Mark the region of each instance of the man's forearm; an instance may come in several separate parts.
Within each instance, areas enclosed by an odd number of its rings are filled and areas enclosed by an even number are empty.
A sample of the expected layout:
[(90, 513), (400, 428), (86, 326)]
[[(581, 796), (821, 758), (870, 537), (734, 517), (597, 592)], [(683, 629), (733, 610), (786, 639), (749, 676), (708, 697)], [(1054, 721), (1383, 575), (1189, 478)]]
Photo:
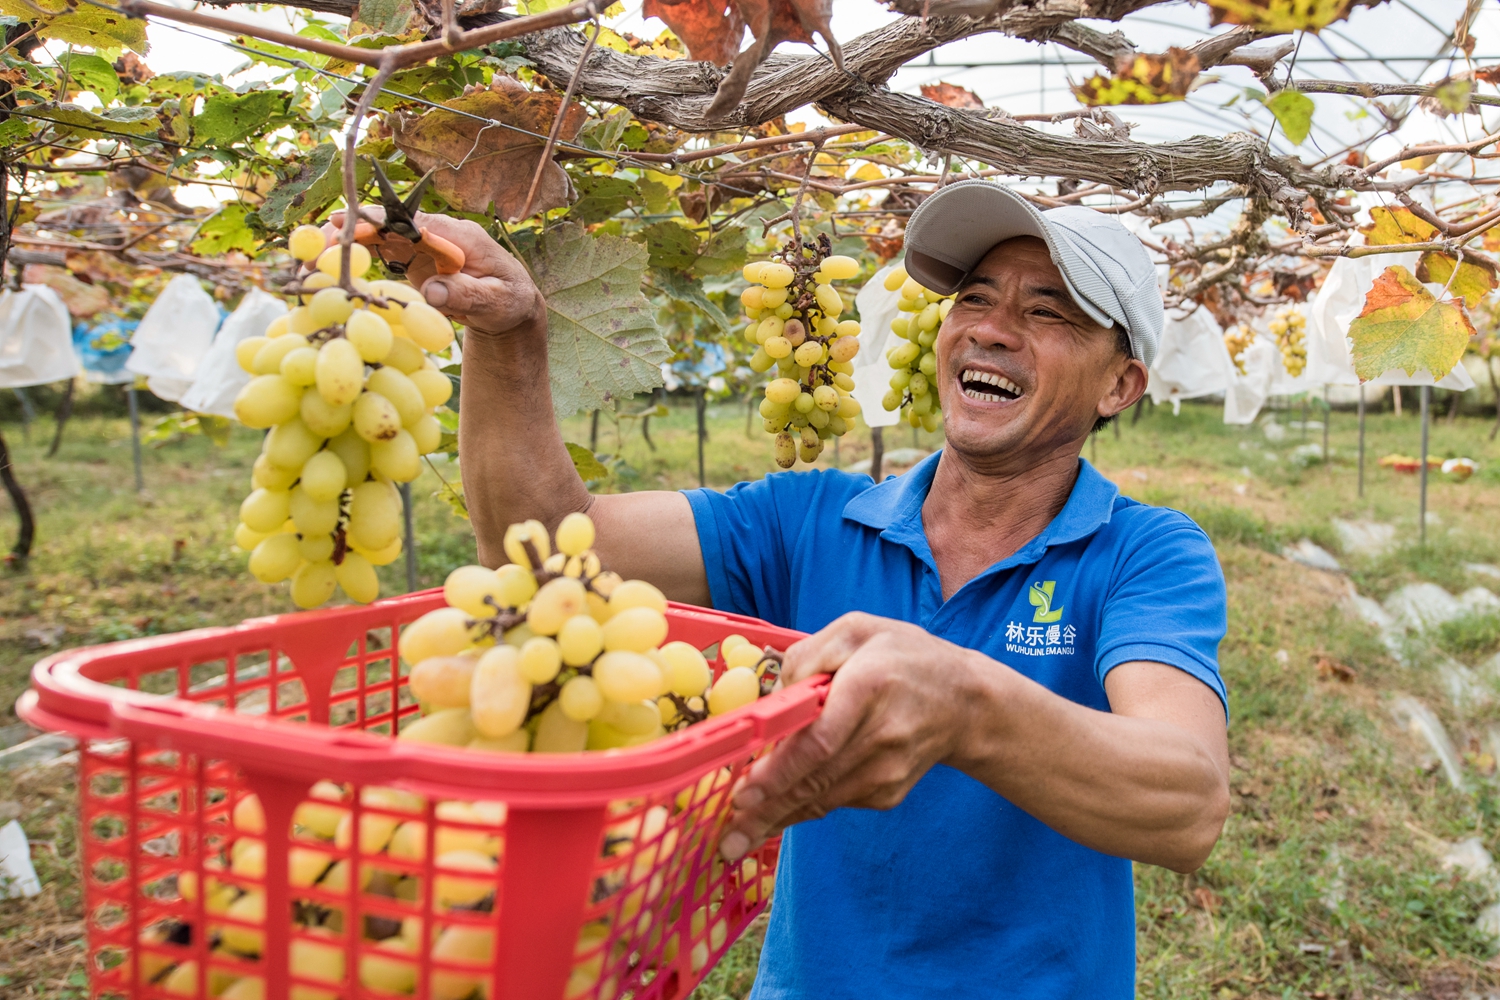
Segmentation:
[[(1171, 720), (1097, 711), (1067, 700), (1010, 669), (997, 670), (986, 657), (986, 668), (972, 671), (979, 683), (971, 702), (973, 715), (966, 746), (949, 763), (982, 782), (1063, 835), (1102, 852), (1183, 871), (1195, 870), (1204, 861), (1220, 833), (1228, 807), (1227, 778), (1213, 748), (1187, 728)], [(1195, 679), (1181, 675), (1184, 682), (1199, 686), (1208, 700), (1215, 697)], [(1116, 670), (1138, 667), (1174, 670), (1159, 664), (1127, 664)]]
[(568, 513), (586, 509), (590, 499), (566, 449), (554, 415), (548, 375), (546, 329), (542, 323), (532, 323), (500, 336), (473, 331), (465, 338), (459, 436), (466, 504), (477, 538), (480, 562), (491, 567), (506, 561), (501, 546), (508, 524), (534, 517), (552, 528)]

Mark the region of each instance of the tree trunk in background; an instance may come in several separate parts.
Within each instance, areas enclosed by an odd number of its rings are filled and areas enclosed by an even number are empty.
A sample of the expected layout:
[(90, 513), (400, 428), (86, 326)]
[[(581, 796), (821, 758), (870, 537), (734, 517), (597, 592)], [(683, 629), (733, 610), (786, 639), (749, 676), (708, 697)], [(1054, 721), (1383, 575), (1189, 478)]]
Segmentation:
[(590, 451), (597, 453), (597, 442), (600, 411), (596, 408), (592, 413), (590, 429)]
[(1450, 399), (1449, 410), (1446, 419), (1447, 424), (1453, 424), (1458, 416), (1462, 393), (1453, 390), (1450, 394)]
[(873, 427), (871, 431), (872, 452), (870, 473), (876, 484), (881, 482), (882, 467), (884, 448), (882, 427)]
[(1398, 417), (1403, 416), (1402, 407), (1402, 386), (1392, 386), (1392, 401), (1394, 414)]
[(1488, 360), (1487, 369), (1495, 398), (1496, 422), (1489, 435), (1489, 439), (1493, 441), (1500, 430), (1500, 383), (1497, 379), (1495, 365), (1497, 358), (1493, 357)]
[(12, 549), (12, 555), (17, 564), (24, 564), (28, 558), (33, 543), (35, 532), (34, 516), (28, 500), (14, 474), (8, 448), (2, 434), (0, 436), (0, 480), (11, 500), (19, 521), (19, 530), (16, 542)]
[(65, 425), (71, 415), (75, 389), (76, 379), (70, 379), (57, 412), (55, 434), (52, 442), (46, 454), (48, 458), (54, 457), (60, 446)]
[(698, 386), (695, 391), (695, 404), (696, 414), (698, 474), (701, 488), (706, 486), (705, 465), (705, 442), (707, 438), (706, 417), (706, 387)]

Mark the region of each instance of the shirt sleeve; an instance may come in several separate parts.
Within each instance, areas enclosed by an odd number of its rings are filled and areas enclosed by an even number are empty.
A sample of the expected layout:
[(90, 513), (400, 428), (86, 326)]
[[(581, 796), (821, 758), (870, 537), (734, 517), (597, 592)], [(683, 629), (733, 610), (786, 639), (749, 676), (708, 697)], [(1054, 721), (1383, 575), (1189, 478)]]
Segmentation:
[(1153, 527), (1136, 535), (1130, 548), (1122, 556), (1104, 606), (1096, 655), (1096, 672), (1101, 686), (1110, 670), (1130, 661), (1154, 661), (1178, 668), (1203, 682), (1218, 696), (1228, 718), (1227, 692), (1218, 667), (1218, 647), (1227, 630), (1227, 596), (1223, 572), (1211, 543), (1200, 527), (1178, 512), (1153, 509)]
[(781, 480), (792, 477), (774, 474), (754, 482), (741, 483), (722, 493), (711, 489), (683, 490), (692, 508), (714, 608), (781, 624), (790, 618), (790, 568), (777, 506), (790, 510), (803, 509), (790, 494), (801, 491), (784, 489)]

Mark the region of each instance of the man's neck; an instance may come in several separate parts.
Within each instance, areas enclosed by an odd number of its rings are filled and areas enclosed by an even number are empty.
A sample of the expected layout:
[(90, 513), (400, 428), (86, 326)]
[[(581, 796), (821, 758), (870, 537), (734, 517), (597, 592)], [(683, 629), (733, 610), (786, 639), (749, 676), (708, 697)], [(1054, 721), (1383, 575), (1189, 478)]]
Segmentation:
[(1010, 556), (1041, 532), (1065, 506), (1078, 474), (1079, 449), (1061, 449), (1040, 461), (1010, 473), (980, 472), (950, 449), (943, 451), (922, 511), (923, 527), (939, 570), (944, 600), (989, 566)]

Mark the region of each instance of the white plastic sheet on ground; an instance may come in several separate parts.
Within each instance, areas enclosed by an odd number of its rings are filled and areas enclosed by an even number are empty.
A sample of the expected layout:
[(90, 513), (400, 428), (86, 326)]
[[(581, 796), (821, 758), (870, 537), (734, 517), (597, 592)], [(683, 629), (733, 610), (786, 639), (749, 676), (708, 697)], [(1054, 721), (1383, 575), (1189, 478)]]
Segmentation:
[(247, 337), (263, 335), (266, 328), (274, 319), (285, 314), (288, 308), (281, 299), (254, 287), (243, 298), (240, 304), (225, 321), (197, 368), (191, 387), (181, 395), (179, 403), (192, 412), (234, 418), (233, 402), (241, 389), (252, 377), (239, 366), (236, 356), (237, 345)]
[(892, 372), (884, 356), (892, 338), (891, 323), (899, 314), (900, 290), (888, 291), (883, 287), (886, 278), (900, 263), (892, 262), (878, 271), (856, 296), (861, 326), (861, 349), (854, 362), (855, 387), (852, 394), (861, 406), (861, 417), (869, 428), (893, 426), (900, 422), (899, 411), (886, 411), (882, 404)]
[(26, 285), (19, 291), (6, 290), (0, 293), (0, 388), (14, 388), (45, 384), (71, 379), (82, 372), (72, 345), (71, 318), (65, 305), (55, 291), (43, 285)]
[(149, 389), (160, 398), (177, 403), (191, 387), (198, 367), (210, 349), (221, 318), (217, 306), (194, 276), (183, 274), (173, 278), (161, 292), (140, 323), (132, 340), (133, 351), (126, 365), (127, 370), (147, 377)]
[(1155, 360), (1149, 372), (1148, 390), (1155, 405), (1170, 401), (1177, 413), (1181, 401), (1227, 391), (1236, 374), (1224, 344), (1220, 328), (1207, 309), (1200, 308), (1183, 318), (1167, 318)]

